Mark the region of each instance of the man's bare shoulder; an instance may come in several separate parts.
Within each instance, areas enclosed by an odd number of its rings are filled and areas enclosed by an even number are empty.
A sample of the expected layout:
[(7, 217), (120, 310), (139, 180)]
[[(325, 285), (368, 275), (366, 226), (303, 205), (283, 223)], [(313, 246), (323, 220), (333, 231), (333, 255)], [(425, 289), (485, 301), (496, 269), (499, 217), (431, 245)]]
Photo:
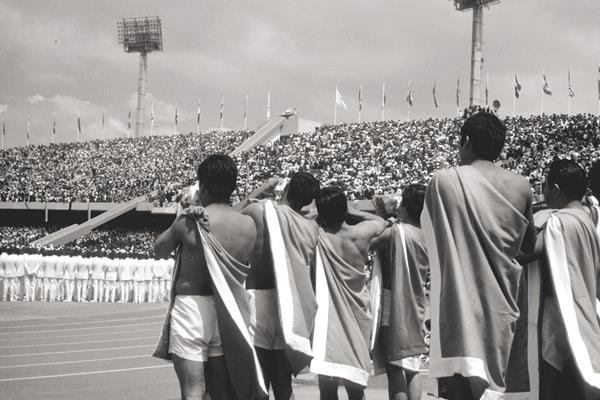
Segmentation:
[(249, 216), (256, 220), (261, 217), (264, 213), (264, 202), (260, 201), (262, 202), (254, 202), (250, 204), (242, 210), (241, 209), (241, 214)]

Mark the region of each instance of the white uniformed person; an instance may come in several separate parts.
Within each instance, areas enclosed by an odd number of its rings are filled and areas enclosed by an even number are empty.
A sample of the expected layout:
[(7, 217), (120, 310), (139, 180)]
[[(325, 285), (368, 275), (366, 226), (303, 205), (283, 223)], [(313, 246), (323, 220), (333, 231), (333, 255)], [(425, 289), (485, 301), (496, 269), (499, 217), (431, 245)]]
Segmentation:
[(124, 303), (129, 302), (133, 285), (132, 274), (132, 259), (128, 257), (125, 259), (118, 259), (118, 267), (117, 271), (118, 279), (120, 290), (120, 298), (119, 302)]
[(103, 258), (99, 257), (93, 257), (92, 260), (91, 272), (92, 288), (92, 297), (91, 302), (97, 302), (102, 300), (101, 293), (102, 295), (105, 277), (104, 262)]
[(64, 278), (64, 283), (65, 293), (64, 302), (70, 302), (73, 300), (74, 296), (75, 277), (77, 264), (75, 257), (65, 256)]
[(82, 302), (87, 301), (87, 297), (89, 278), (89, 259), (77, 256), (75, 262), (76, 266), (75, 279), (75, 292), (76, 290), (75, 298), (77, 302)]
[(117, 271), (117, 260), (105, 258), (105, 281), (104, 302), (115, 302), (117, 289), (117, 280), (118, 276)]

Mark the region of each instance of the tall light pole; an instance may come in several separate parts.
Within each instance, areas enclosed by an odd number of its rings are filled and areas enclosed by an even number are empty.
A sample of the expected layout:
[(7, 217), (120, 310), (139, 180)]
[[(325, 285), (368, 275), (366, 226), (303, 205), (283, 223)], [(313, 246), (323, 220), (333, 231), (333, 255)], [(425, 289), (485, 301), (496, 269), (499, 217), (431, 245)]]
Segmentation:
[(473, 10), (471, 57), (470, 90), (470, 97), (469, 106), (482, 105), (481, 87), (482, 83), (483, 55), (483, 7), (499, 2), (499, 0), (453, 0), (456, 9), (460, 11)]
[(141, 18), (125, 18), (117, 23), (119, 44), (122, 44), (125, 52), (130, 53), (135, 52), (140, 53), (137, 99), (135, 130), (135, 138), (140, 136), (144, 125), (143, 120), (144, 109), (145, 87), (147, 79), (147, 54), (153, 51), (163, 51), (161, 23), (160, 17), (143, 17)]

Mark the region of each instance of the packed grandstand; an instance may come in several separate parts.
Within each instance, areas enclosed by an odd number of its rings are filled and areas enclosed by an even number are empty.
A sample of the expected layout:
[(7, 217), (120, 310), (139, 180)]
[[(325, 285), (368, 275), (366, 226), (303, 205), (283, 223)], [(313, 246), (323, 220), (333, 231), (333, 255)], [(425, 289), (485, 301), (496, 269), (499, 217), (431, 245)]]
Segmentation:
[[(120, 203), (156, 190), (157, 194), (148, 200), (158, 207), (173, 205), (182, 189), (194, 182), (196, 165), (207, 155), (216, 152), (229, 153), (253, 133), (241, 130), (192, 134), (132, 138), (11, 148), (0, 151), (0, 202), (99, 202)], [(236, 157), (239, 168), (238, 189), (233, 198), (236, 202), (273, 174), (284, 178), (297, 171), (312, 171), (324, 185), (338, 185), (346, 191), (350, 200), (371, 199), (375, 196), (399, 192), (410, 183), (426, 183), (435, 171), (457, 164), (457, 141), (461, 118), (447, 118), (407, 121), (383, 121), (324, 125), (311, 134), (293, 135), (286, 139), (257, 147)], [(587, 168), (591, 162), (600, 158), (600, 117), (591, 114), (567, 115), (555, 115), (507, 117), (503, 120), (510, 132), (501, 159), (503, 166), (530, 178), (532, 191), (540, 194), (544, 169), (555, 156), (575, 159)], [(0, 223), (0, 253), (15, 254), (41, 254), (46, 257), (55, 256), (83, 257), (107, 260), (154, 259), (153, 240), (169, 224), (144, 222), (132, 224), (122, 221), (107, 224), (72, 242), (59, 247), (36, 248), (31, 243), (62, 226), (28, 222), (11, 220)], [(151, 293), (152, 281), (150, 277), (145, 299), (164, 299), (164, 292), (156, 296)]]

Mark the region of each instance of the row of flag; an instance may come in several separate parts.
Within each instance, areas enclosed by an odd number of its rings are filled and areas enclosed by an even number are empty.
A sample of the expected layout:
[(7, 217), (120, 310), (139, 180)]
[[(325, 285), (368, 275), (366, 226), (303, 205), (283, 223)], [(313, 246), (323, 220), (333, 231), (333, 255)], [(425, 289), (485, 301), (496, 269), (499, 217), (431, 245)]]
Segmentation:
[[(335, 105), (334, 122), (337, 122), (337, 106), (341, 107), (345, 110), (349, 109), (337, 85), (335, 91)], [(543, 112), (543, 95), (552, 96), (553, 93), (548, 79), (544, 71), (542, 71), (542, 114)], [(514, 79), (513, 113), (516, 100), (520, 98), (521, 93), (524, 89), (515, 72)], [(575, 98), (575, 89), (571, 77), (571, 69), (569, 68), (567, 77), (568, 83), (569, 111), (570, 114), (570, 99)], [(358, 95), (358, 120), (361, 121), (361, 116), (363, 108), (363, 87), (359, 84)], [(407, 90), (406, 101), (410, 110), (414, 103), (412, 91), (412, 82), (409, 80)], [(387, 99), (386, 95), (385, 82), (382, 87), (381, 120), (385, 119), (385, 108)], [(225, 104), (225, 99), (223, 96), (220, 107), (219, 124), (220, 129), (223, 129), (223, 123)], [(434, 79), (432, 91), (434, 108), (439, 108), (437, 96), (437, 83)], [(150, 135), (152, 135), (155, 124), (155, 117), (153, 104), (151, 104), (150, 113)], [(461, 92), (460, 79), (458, 76), (456, 86), (456, 106), (460, 108), (460, 98)], [(266, 114), (267, 120), (270, 120), (271, 114), (271, 99), (270, 92), (267, 93)], [(26, 133), (27, 145), (29, 145), (31, 134), (31, 117), (27, 116), (27, 122)], [(197, 109), (196, 124), (198, 133), (200, 132), (201, 112), (200, 102), (198, 100)], [(248, 95), (246, 95), (244, 111), (243, 115), (244, 121), (244, 129), (247, 129), (248, 105)], [(81, 117), (78, 111), (77, 120), (77, 141), (79, 141), (82, 135)], [(178, 106), (176, 102), (175, 106), (174, 123), (174, 133), (177, 133), (177, 128), (179, 116)], [(56, 131), (56, 117), (53, 113), (52, 128), (52, 142), (54, 142)], [(489, 98), (488, 83), (488, 79), (486, 79), (485, 90), (485, 104), (488, 105)], [(6, 136), (6, 121), (3, 119), (2, 128), (2, 143), (4, 146), (4, 140)], [(128, 119), (128, 129), (132, 129), (132, 112), (129, 108)], [(600, 66), (598, 69), (598, 99), (600, 102)], [(101, 124), (103, 131), (105, 126), (105, 111), (102, 110)]]
[[(347, 106), (338, 87), (336, 85), (335, 98), (336, 107), (338, 106), (347, 111)], [(545, 73), (543, 71), (542, 76), (543, 81), (542, 92), (546, 95), (552, 95), (552, 90)], [(518, 99), (523, 88), (519, 81), (516, 72), (514, 75), (514, 97)], [(362, 85), (359, 85), (358, 94), (358, 103), (359, 121), (360, 123), (364, 97), (363, 99)], [(414, 102), (412, 91), (412, 84), (409, 80), (407, 91), (406, 100), (408, 106), (412, 107)], [(569, 68), (568, 75), (568, 94), (569, 98), (575, 97), (575, 90), (571, 78), (571, 71)], [(385, 82), (382, 86), (382, 101), (381, 105), (382, 119), (384, 119), (384, 115), (386, 102)], [(460, 108), (460, 97), (461, 93), (460, 78), (457, 78), (456, 91), (456, 106)], [(437, 84), (434, 80), (432, 90), (434, 108), (439, 108), (437, 97)], [(489, 105), (489, 91), (488, 87), (489, 79), (486, 79), (485, 92), (485, 104)], [(600, 101), (600, 69), (599, 67), (598, 90), (598, 98)]]

